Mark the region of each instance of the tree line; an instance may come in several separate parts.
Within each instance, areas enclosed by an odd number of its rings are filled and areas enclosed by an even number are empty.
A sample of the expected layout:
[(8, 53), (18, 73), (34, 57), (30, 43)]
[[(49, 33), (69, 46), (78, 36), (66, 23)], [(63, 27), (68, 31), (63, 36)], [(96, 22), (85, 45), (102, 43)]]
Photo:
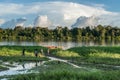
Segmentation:
[(54, 29), (51, 29), (39, 27), (27, 27), (17, 26), (13, 29), (7, 28), (9, 29), (4, 29), (0, 28), (0, 40), (31, 40), (29, 41), (33, 40), (37, 41), (48, 40), (67, 40), (65, 41), (71, 40), (75, 41), (84, 40), (103, 40), (101, 39), (110, 40), (114, 40), (112, 39), (120, 40), (120, 28), (116, 27), (108, 26), (97, 25), (99, 26), (95, 26), (94, 28), (90, 28), (89, 26), (84, 28), (74, 28), (70, 29), (67, 27), (62, 28), (62, 27), (59, 26)]

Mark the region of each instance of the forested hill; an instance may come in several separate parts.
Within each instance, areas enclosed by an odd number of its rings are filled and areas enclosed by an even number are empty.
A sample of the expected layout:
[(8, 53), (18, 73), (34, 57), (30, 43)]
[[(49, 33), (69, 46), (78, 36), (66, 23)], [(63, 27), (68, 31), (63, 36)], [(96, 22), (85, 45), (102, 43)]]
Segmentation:
[(18, 26), (13, 29), (2, 29), (1, 27), (0, 32), (0, 40), (34, 40), (38, 41), (47, 40), (74, 40), (78, 41), (81, 40), (103, 40), (101, 39), (114, 40), (112, 39), (120, 40), (120, 28), (116, 27), (106, 26), (99, 25), (91, 29), (90, 27), (82, 28), (78, 28), (68, 29), (67, 27), (61, 28), (63, 27), (57, 27), (56, 29), (52, 29), (37, 27), (33, 27), (35, 28), (28, 27), (24, 28), (20, 26)]

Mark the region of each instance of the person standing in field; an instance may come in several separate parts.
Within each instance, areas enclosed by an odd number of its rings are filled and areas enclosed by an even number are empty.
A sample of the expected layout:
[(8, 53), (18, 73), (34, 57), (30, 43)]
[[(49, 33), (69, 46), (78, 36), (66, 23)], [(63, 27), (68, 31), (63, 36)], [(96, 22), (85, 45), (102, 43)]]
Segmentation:
[(23, 49), (22, 54), (22, 56), (25, 56), (25, 49)]
[(49, 48), (48, 47), (47, 53), (49, 56), (50, 52)]
[(41, 51), (42, 56), (44, 53), (42, 48)]
[(36, 48), (34, 51), (35, 57), (38, 57), (38, 50)]

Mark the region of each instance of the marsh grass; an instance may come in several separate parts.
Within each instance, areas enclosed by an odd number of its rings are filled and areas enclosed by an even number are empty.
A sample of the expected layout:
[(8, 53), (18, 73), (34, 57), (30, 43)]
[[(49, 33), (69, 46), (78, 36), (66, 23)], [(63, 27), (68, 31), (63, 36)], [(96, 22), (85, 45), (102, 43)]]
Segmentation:
[(0, 71), (6, 70), (10, 69), (1, 65), (0, 66)]
[[(95, 46), (97, 47), (90, 46), (92, 47), (77, 47), (71, 48), (67, 50), (63, 51), (60, 51), (56, 52), (56, 55), (59, 57), (65, 58), (70, 60), (74, 61), (79, 64), (79, 63), (83, 62), (87, 63), (102, 64), (118, 65), (120, 65), (120, 47), (103, 47)], [(64, 54), (70, 55), (71, 53), (72, 52), (71, 58), (70, 58)], [(77, 56), (79, 55), (80, 57), (75, 57), (72, 55), (77, 54)]]
[(96, 71), (89, 71), (81, 69), (78, 69), (71, 66), (67, 64), (61, 62), (59, 65), (56, 61), (54, 61), (46, 63), (47, 67), (48, 68), (43, 67), (40, 71), (39, 69), (40, 73), (33, 74), (29, 74), (19, 75), (12, 77), (11, 80), (119, 80), (119, 77), (120, 71), (107, 71), (109, 72), (103, 71), (98, 71), (100, 70)]
[(80, 55), (78, 53), (70, 51), (61, 51), (63, 50), (59, 51), (55, 54), (58, 56), (63, 57), (80, 57)]

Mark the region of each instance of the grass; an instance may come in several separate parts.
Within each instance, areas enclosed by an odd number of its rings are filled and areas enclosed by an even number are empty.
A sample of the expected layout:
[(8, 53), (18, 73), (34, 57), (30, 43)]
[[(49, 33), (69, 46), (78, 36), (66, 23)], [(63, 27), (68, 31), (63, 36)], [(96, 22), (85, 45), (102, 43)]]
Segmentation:
[[(74, 70), (73, 72), (66, 70), (62, 71), (58, 71), (60, 72), (56, 71), (51, 71), (44, 73), (36, 74), (24, 75), (18, 76), (18, 77), (11, 80), (119, 80), (119, 74), (118, 76), (119, 72), (112, 72), (107, 73), (107, 72), (103, 74), (102, 72), (82, 72), (84, 71), (80, 72), (77, 72), (77, 74)], [(112, 74), (114, 73), (114, 75)]]
[[(29, 61), (44, 60), (48, 60), (47, 57), (46, 59), (44, 55), (40, 53), (40, 51), (42, 48), (45, 54), (47, 50), (47, 48), (39, 46), (0, 46), (0, 59), (4, 61)], [(38, 58), (35, 57), (34, 52), (35, 49), (38, 49), (39, 53), (39, 54)], [(22, 50), (25, 49), (25, 56), (22, 56)]]
[(17, 62), (30, 61), (45, 61), (49, 59), (45, 57), (39, 57), (35, 58), (37, 57), (33, 57), (27, 56), (28, 57), (16, 56), (0, 56), (0, 59), (4, 60), (2, 61), (7, 61), (12, 63), (13, 62)]
[[(58, 57), (60, 57), (65, 58), (70, 60), (75, 61), (76, 64), (80, 64), (82, 62), (88, 63), (99, 64), (105, 64), (116, 65), (120, 65), (120, 47), (101, 47), (97, 46), (95, 47), (91, 46), (93, 47), (77, 47), (71, 48), (67, 50), (63, 51), (59, 51), (53, 54), (56, 55)], [(74, 56), (76, 55), (77, 57)]]
[(63, 51), (61, 50), (57, 52), (56, 55), (56, 56), (65, 57), (79, 57), (81, 56), (77, 53), (70, 51)]
[(39, 46), (0, 46), (0, 56), (21, 56), (22, 54), (22, 50), (25, 49), (25, 55), (28, 56), (33, 56), (34, 54), (34, 50), (37, 49), (38, 49), (39, 53), (42, 48), (45, 54), (47, 52), (47, 48)]
[[(120, 66), (120, 47), (101, 47), (97, 46), (95, 47), (77, 47), (71, 48), (67, 50), (52, 50), (51, 55), (62, 58), (69, 59), (69, 61), (70, 61), (80, 66), (88, 66), (88, 68), (89, 69), (82, 68), (78, 69), (79, 68), (74, 68), (74, 67), (62, 62), (55, 61), (51, 61), (46, 63), (42, 66), (35, 68), (31, 69), (40, 72), (38, 73), (30, 74), (16, 75), (12, 77), (11, 76), (11, 80), (119, 80), (120, 70), (120, 69), (109, 69), (112, 68), (116, 65)], [(44, 49), (45, 54), (47, 51), (47, 49), (43, 47), (35, 46), (31, 46), (24, 47), (26, 50), (26, 56), (22, 56), (20, 55), (23, 48), (23, 46), (1, 46), (0, 49), (0, 59), (4, 60), (21, 61), (32, 61), (37, 60), (37, 58), (32, 55), (34, 51), (36, 48), (40, 50), (41, 48)], [(6, 57), (5, 55), (3, 56), (2, 52), (3, 52), (6, 51)], [(112, 65), (110, 66), (102, 66), (103, 64), (108, 65)], [(87, 70), (92, 68), (93, 69), (95, 69), (95, 71), (89, 70)], [(40, 57), (39, 59), (44, 60), (45, 58)], [(107, 70), (104, 70), (105, 68)], [(104, 69), (102, 69), (103, 67)]]
[(46, 63), (47, 67), (48, 68), (42, 67), (39, 71), (41, 72), (39, 73), (19, 75), (12, 77), (11, 80), (119, 80), (119, 77), (120, 71), (107, 71), (109, 72), (103, 71), (98, 71), (100, 70), (96, 71), (89, 71), (81, 69), (77, 69), (67, 64), (63, 63), (62, 62), (58, 64), (58, 63), (54, 61), (53, 63), (53, 61), (51, 62)]
[(0, 71), (7, 70), (10, 68), (4, 67), (1, 65), (0, 66)]

